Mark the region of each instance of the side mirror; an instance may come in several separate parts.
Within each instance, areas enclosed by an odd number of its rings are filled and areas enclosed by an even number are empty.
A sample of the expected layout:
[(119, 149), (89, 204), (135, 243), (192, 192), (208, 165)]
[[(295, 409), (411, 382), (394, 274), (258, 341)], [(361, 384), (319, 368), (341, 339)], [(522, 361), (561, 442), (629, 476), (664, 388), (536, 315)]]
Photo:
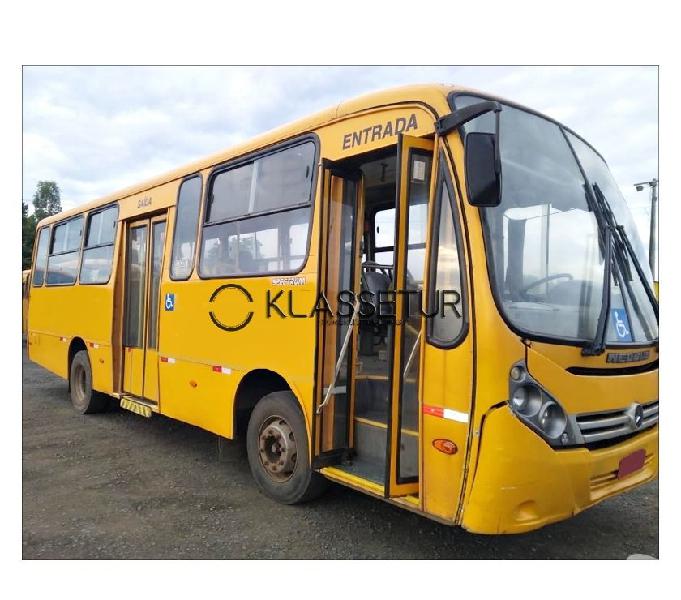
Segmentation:
[(497, 207), (501, 201), (501, 170), (497, 159), (496, 136), (490, 133), (476, 132), (471, 132), (466, 135), (465, 150), (466, 183), (470, 205), (481, 207)]

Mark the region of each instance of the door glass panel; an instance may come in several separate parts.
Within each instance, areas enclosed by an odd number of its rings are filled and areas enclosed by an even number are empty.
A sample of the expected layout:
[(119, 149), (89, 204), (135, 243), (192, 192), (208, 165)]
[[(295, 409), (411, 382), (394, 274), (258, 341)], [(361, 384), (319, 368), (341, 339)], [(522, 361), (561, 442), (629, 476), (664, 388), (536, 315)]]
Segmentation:
[(404, 322), (401, 352), (401, 400), (399, 416), (400, 440), (398, 456), (398, 480), (403, 481), (418, 477), (418, 402), (419, 356), (422, 323), (420, 311), (422, 301), (425, 254), (425, 242), (427, 234), (427, 221), (432, 155), (413, 152), (410, 158), (406, 246), (406, 281), (403, 288), (406, 292), (404, 307)]
[(124, 346), (141, 348), (143, 344), (143, 332), (145, 297), (147, 239), (148, 234), (146, 225), (130, 227), (127, 252), (125, 314)]
[[(354, 235), (356, 223), (356, 209), (358, 182), (333, 175), (330, 195), (329, 214), (326, 283), (325, 296), (334, 315), (343, 315), (336, 318), (327, 317), (324, 334), (324, 354), (323, 383), (324, 397), (334, 376), (336, 365), (341, 355), (351, 318), (351, 305), (339, 305), (339, 294), (344, 301), (349, 300), (346, 290), (352, 290), (353, 278)], [(342, 359), (322, 421), (322, 451), (326, 451), (348, 447), (349, 440), (350, 392), (350, 370), (352, 362), (352, 340), (350, 340)]]
[(152, 247), (150, 303), (149, 318), (148, 341), (147, 347), (153, 349), (157, 349), (157, 329), (159, 302), (159, 294), (163, 253), (166, 221), (161, 221), (152, 223)]
[[(338, 267), (335, 282), (330, 282), (330, 287), (334, 292), (334, 298), (330, 300), (336, 305), (338, 293), (344, 290), (352, 290), (352, 277), (355, 218), (355, 201), (357, 193), (357, 182), (347, 179), (343, 183), (342, 204), (339, 215), (340, 235), (338, 253)], [(349, 400), (349, 367), (351, 363), (351, 346), (349, 346), (343, 358), (338, 376), (334, 387), (338, 390), (334, 395), (334, 422), (333, 447), (343, 447), (347, 445), (348, 432)], [(335, 362), (340, 355), (350, 322), (350, 306), (335, 306), (341, 316), (336, 320), (335, 351)], [(347, 294), (340, 294), (344, 300), (348, 300)], [(330, 227), (335, 226), (331, 222)]]

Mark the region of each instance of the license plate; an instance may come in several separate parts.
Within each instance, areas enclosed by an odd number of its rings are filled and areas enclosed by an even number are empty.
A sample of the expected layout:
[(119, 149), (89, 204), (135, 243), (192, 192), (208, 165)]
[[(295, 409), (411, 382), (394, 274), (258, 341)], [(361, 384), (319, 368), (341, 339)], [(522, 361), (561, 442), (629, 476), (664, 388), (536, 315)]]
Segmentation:
[(638, 470), (644, 466), (645, 456), (645, 449), (640, 449), (625, 457), (620, 460), (617, 476), (619, 480)]

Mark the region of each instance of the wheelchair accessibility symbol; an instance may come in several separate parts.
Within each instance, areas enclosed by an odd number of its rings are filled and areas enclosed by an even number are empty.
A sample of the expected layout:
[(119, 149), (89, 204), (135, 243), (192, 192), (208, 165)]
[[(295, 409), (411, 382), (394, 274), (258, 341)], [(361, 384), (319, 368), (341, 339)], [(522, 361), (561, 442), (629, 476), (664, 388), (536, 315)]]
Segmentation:
[(618, 341), (631, 342), (632, 338), (627, 315), (626, 311), (623, 309), (612, 309), (611, 314)]
[(164, 304), (165, 308), (165, 311), (174, 311), (175, 297), (174, 293), (166, 293), (165, 298)]

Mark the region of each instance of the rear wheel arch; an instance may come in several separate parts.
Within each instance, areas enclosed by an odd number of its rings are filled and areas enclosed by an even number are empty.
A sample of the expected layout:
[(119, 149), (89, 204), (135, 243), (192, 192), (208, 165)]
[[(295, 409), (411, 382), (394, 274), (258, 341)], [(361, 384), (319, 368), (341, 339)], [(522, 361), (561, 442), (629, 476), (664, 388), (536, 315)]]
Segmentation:
[[(87, 351), (87, 347), (83, 339), (79, 337), (74, 337), (71, 341), (69, 347), (67, 358), (67, 366), (66, 368), (67, 378), (69, 382), (69, 392), (71, 388), (71, 380), (70, 376), (72, 363), (75, 356), (79, 351)], [(89, 351), (88, 354), (89, 357)]]
[(109, 400), (107, 396), (94, 390), (92, 386), (92, 374), (90, 357), (86, 349), (77, 349), (79, 346), (74, 346), (76, 350), (70, 363), (69, 374), (69, 394), (74, 407), (80, 414), (87, 414), (103, 412), (109, 407)]
[(268, 369), (255, 369), (245, 374), (239, 382), (235, 395), (232, 409), (233, 423), (233, 438), (245, 436), (252, 411), (259, 401), (270, 393), (283, 391), (291, 392), (296, 399), (299, 408), (306, 420), (306, 413), (299, 395), (296, 390), (283, 376), (276, 372)]

